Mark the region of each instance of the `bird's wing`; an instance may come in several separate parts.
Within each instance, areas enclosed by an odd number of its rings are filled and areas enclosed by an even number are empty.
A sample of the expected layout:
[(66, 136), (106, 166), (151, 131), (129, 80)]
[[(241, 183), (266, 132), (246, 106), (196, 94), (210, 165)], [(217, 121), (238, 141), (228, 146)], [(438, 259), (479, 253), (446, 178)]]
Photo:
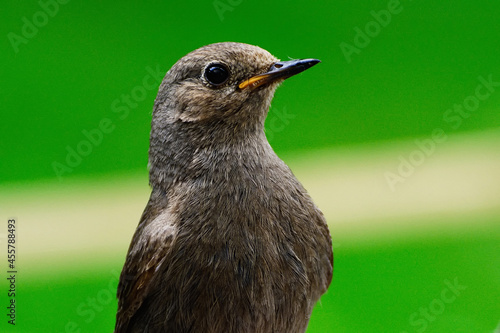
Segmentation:
[(130, 322), (141, 306), (144, 300), (150, 292), (152, 279), (156, 270), (161, 266), (168, 254), (177, 232), (177, 228), (168, 210), (158, 211), (150, 201), (145, 209), (131, 243), (123, 270), (122, 271), (118, 287), (117, 296), (119, 301), (115, 329), (115, 333), (127, 332)]
[[(321, 254), (322, 272), (325, 273), (325, 279), (321, 291), (320, 295), (324, 293), (328, 288), (331, 283), (333, 275), (334, 257), (332, 243), (332, 239), (329, 230), (327, 222), (322, 212), (315, 206), (316, 215), (315, 220), (317, 226), (320, 231), (320, 235), (319, 238), (323, 238), (320, 243), (322, 247), (319, 251)], [(326, 267), (326, 271), (324, 270)]]
[(327, 233), (328, 240), (327, 240), (329, 245), (327, 254), (328, 260), (331, 266), (331, 270), (329, 270), (327, 277), (328, 284), (327, 286), (327, 290), (330, 285), (333, 277), (334, 261), (334, 257), (332, 239), (329, 233), (328, 226), (325, 231), (326, 235)]

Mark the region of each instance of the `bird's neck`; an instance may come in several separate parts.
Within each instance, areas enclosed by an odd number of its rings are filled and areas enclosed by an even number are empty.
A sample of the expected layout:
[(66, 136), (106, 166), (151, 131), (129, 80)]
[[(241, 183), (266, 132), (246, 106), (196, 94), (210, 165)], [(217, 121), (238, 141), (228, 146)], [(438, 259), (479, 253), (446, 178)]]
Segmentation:
[(224, 126), (215, 123), (206, 124), (201, 131), (199, 125), (185, 126), (187, 124), (172, 124), (164, 128), (153, 128), (151, 134), (151, 143), (149, 153), (150, 184), (152, 188), (166, 192), (177, 183), (196, 180), (201, 180), (210, 182), (218, 181), (230, 171), (237, 175), (241, 168), (247, 168), (246, 172), (251, 172), (252, 168), (259, 167), (268, 162), (278, 159), (268, 142), (263, 130), (263, 125), (251, 127), (247, 126)]

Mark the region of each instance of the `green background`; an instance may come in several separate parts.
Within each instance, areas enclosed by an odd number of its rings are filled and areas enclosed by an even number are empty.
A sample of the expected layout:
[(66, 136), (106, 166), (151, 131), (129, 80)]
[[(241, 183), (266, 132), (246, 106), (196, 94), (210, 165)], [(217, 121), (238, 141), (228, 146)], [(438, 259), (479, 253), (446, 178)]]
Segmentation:
[[(53, 161), (65, 162), (67, 145), (74, 148), (84, 138), (81, 131), (96, 128), (103, 117), (112, 119), (117, 127), (70, 175), (105, 173), (116, 170), (145, 169), (151, 109), (157, 90), (149, 90), (147, 96), (122, 121), (111, 109), (112, 102), (142, 83), (147, 67), (160, 67), (164, 72), (183, 55), (205, 44), (222, 41), (238, 41), (262, 46), (280, 59), (317, 57), (323, 63), (306, 74), (291, 80), (277, 92), (273, 107), (286, 110), (297, 117), (271, 142), (277, 152), (425, 135), (443, 124), (443, 112), (475, 91), (478, 75), (500, 77), (500, 5), (493, 1), (456, 1), (447, 5), (430, 1), (401, 1), (401, 13), (393, 15), (390, 23), (348, 63), (339, 46), (343, 42), (353, 44), (356, 26), (362, 29), (373, 19), (369, 11), (386, 9), (388, 1), (338, 2), (270, 2), (243, 1), (237, 6), (221, 1), (233, 9), (223, 12), (221, 21), (212, 1), (201, 2), (187, 1), (180, 2), (154, 1), (140, 5), (133, 1), (113, 3), (71, 1), (60, 7), (58, 13), (15, 53), (7, 37), (10, 32), (21, 35), (24, 16), (30, 20), (41, 7), (37, 2), (4, 4), (1, 26), (2, 67), (0, 74), (0, 104), (3, 110), (1, 160), (2, 181), (54, 178)], [(500, 126), (500, 114), (495, 107), (500, 100), (498, 94), (487, 100), (480, 113), (467, 119), (458, 130), (463, 131)]]
[[(54, 1), (8, 2), (2, 5), (0, 25), (0, 106), (2, 114), (0, 150), (0, 197), (5, 198), (20, 188), (27, 193), (42, 193), (39, 206), (52, 200), (45, 187), (48, 182), (55, 194), (60, 186), (71, 186), (76, 178), (91, 182), (116, 174), (140, 178), (146, 186), (148, 140), (152, 107), (159, 81), (127, 107), (126, 118), (115, 112), (113, 105), (124, 107), (123, 96), (137, 92), (151, 68), (164, 74), (176, 60), (192, 50), (206, 44), (223, 41), (237, 41), (261, 46), (283, 60), (291, 58), (319, 58), (322, 63), (283, 84), (276, 94), (268, 119), (277, 119), (278, 127), (267, 121), (268, 138), (277, 153), (284, 156), (299, 156), (311, 151), (342, 151), (347, 154), (358, 147), (376, 147), (430, 136), (434, 129), (441, 128), (449, 135), (497, 133), (500, 125), (500, 93), (494, 92), (456, 126), (442, 118), (448, 110), (474, 93), (481, 77), (500, 83), (500, 2), (486, 0), (445, 2), (402, 0), (386, 26), (377, 31), (349, 57), (342, 52), (341, 43), (355, 45), (358, 28), (362, 30), (375, 19), (372, 13), (387, 9), (394, 1), (286, 1), (281, 2), (221, 0), (217, 1), (133, 1), (107, 2), (74, 0), (48, 8), (54, 15), (42, 15), (44, 4)], [(352, 237), (347, 229), (333, 236), (341, 245), (336, 250), (335, 278), (331, 288), (315, 311), (308, 332), (493, 332), (500, 319), (499, 208), (462, 217), (459, 227), (416, 235), (379, 236), (360, 231), (360, 237)], [(35, 269), (27, 269), (18, 282), (20, 287), (17, 332), (64, 332), (66, 323), (74, 321), (81, 332), (112, 331), (116, 305), (103, 290), (116, 283), (113, 273), (121, 268), (126, 247), (86, 256), (83, 249), (78, 260), (44, 258)], [(424, 327), (411, 324), (410, 315), (431, 304), (455, 277), (468, 288)], [(58, 177), (53, 163), (65, 164), (69, 149), (76, 149), (86, 138), (83, 132), (95, 130), (103, 119), (109, 119), (114, 127), (82, 160)], [(91, 320), (76, 309), (82, 304), (99, 295), (102, 301)], [(401, 221), (401, 225), (442, 224), (444, 218), (432, 215)], [(23, 214), (1, 203), (2, 219)], [(40, 25), (30, 38), (23, 36), (26, 21)], [(25, 38), (23, 43), (13, 47), (13, 34)], [(85, 194), (86, 189), (75, 184), (74, 193)], [(343, 159), (343, 154), (337, 153), (330, 163)], [(302, 170), (318, 162), (310, 158)], [(59, 229), (46, 230), (66, 237)], [(110, 222), (120, 226), (109, 211)], [(121, 192), (119, 180), (112, 187)], [(66, 219), (55, 212), (54, 219)], [(6, 327), (3, 314), (0, 328)], [(367, 153), (362, 165), (372, 157)], [(397, 166), (397, 155), (390, 157)], [(454, 225), (455, 215), (447, 223)]]

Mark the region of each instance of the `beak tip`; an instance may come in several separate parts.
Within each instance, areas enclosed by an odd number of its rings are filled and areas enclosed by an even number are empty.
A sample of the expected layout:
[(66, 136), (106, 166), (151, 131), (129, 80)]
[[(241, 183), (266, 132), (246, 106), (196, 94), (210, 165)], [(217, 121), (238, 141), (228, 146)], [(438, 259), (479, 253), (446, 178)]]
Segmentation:
[(319, 63), (321, 63), (321, 60), (317, 59), (305, 59), (303, 60), (306, 67), (308, 64), (310, 68), (311, 67)]

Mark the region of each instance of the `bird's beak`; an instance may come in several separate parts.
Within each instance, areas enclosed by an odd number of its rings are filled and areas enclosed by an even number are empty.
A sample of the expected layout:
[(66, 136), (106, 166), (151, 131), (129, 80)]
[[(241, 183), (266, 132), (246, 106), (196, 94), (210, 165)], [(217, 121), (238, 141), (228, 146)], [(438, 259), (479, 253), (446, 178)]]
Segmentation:
[(301, 60), (280, 61), (273, 64), (270, 68), (268, 72), (250, 77), (249, 79), (245, 80), (239, 84), (239, 89), (253, 89), (268, 83), (274, 82), (281, 79), (286, 79), (292, 76), (302, 72), (320, 62), (320, 60), (314, 59), (299, 59)]

